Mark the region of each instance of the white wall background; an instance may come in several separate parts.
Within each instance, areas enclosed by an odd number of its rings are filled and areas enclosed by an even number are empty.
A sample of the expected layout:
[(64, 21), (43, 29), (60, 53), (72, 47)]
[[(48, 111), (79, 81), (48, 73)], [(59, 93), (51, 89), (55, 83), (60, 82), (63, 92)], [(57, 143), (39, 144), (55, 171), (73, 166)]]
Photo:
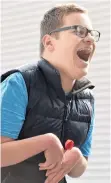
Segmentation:
[(109, 28), (110, 12), (109, 8), (110, 2), (109, 0), (104, 0), (92, 1), (88, 0), (86, 1), (82, 0), (68, 1), (48, 1), (26, 0), (28, 1), (16, 0), (10, 1), (2, 0), (1, 8), (2, 12), (2, 30), (1, 34), (2, 38), (1, 42), (2, 44), (2, 51), (1, 55), (2, 59), (2, 72), (18, 66), (22, 64), (36, 62), (39, 57), (39, 24), (42, 17), (46, 10), (50, 9), (54, 5), (58, 4), (71, 2), (71, 3), (75, 2), (89, 9), (89, 13), (93, 23), (93, 27), (101, 32), (101, 40), (97, 44), (97, 49), (90, 68), (89, 77), (96, 86), (95, 91), (96, 104), (95, 129), (94, 133), (92, 151), (92, 155), (89, 159), (89, 165), (87, 170), (85, 174), (81, 178), (77, 179), (72, 179), (68, 178), (68, 183), (76, 182), (77, 183), (99, 183), (97, 182), (106, 183), (110, 182), (110, 146), (110, 123), (110, 114), (109, 110), (110, 106), (109, 96), (110, 94), (109, 83), (110, 78), (109, 74), (110, 68), (110, 50), (109, 45), (110, 35)]

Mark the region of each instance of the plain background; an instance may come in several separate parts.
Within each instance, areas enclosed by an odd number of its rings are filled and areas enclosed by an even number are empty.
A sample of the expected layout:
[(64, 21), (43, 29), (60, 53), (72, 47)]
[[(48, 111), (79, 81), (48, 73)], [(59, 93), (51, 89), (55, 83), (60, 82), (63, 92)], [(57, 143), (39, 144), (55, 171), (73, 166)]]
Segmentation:
[(30, 0), (21, 1), (23, 0), (15, 1), (7, 1), (3, 0), (1, 3), (1, 9), (2, 11), (1, 16), (2, 20), (1, 24), (2, 26), (1, 39), (2, 50), (1, 54), (2, 60), (2, 73), (12, 68), (28, 63), (37, 62), (39, 58), (39, 24), (41, 20), (44, 13), (49, 9), (54, 6), (58, 4), (71, 3), (75, 2), (83, 6), (89, 10), (89, 14), (92, 20), (93, 27), (101, 32), (101, 37), (100, 42), (97, 43), (97, 48), (91, 64), (88, 77), (96, 86), (94, 90), (96, 102), (95, 105), (96, 112), (95, 119), (95, 126), (93, 140), (92, 150), (92, 154), (89, 159), (89, 165), (87, 170), (81, 178), (75, 179), (67, 178), (68, 183), (76, 182), (77, 183), (99, 183), (97, 182), (106, 183), (110, 182), (110, 134), (110, 90), (109, 86), (110, 78), (110, 49), (109, 45), (110, 37), (110, 1), (106, 0), (102, 0), (98, 1), (93, 0), (93, 2), (89, 0), (85, 1), (84, 0), (68, 1), (44, 1)]

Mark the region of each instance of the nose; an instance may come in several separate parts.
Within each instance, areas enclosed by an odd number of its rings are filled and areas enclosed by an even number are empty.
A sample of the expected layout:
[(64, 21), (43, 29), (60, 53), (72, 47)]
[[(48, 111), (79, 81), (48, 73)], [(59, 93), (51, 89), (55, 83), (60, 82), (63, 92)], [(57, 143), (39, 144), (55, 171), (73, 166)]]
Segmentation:
[(85, 42), (89, 44), (94, 44), (95, 41), (93, 36), (89, 33), (88, 34), (84, 39), (84, 43)]

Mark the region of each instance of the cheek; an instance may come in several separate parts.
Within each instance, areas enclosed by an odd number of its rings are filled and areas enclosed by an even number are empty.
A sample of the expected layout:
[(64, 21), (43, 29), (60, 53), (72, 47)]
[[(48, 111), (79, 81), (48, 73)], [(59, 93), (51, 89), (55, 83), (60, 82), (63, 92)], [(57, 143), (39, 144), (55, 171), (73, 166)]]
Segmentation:
[(72, 35), (67, 35), (63, 37), (56, 42), (56, 52), (59, 56), (60, 58), (61, 56), (61, 60), (63, 58), (65, 60), (69, 60), (70, 64), (74, 58), (75, 56), (76, 58), (76, 50), (80, 43), (80, 40), (76, 37)]
[(69, 42), (65, 43), (62, 44), (60, 49), (62, 54), (65, 55), (63, 56), (67, 58), (68, 56), (69, 58), (73, 57), (74, 51), (75, 49), (74, 44), (68, 43)]
[(64, 53), (70, 52), (73, 48), (74, 46), (74, 41), (72, 40), (72, 36), (66, 34), (62, 37), (61, 38), (58, 43), (58, 47), (59, 47), (61, 51), (62, 49), (62, 53), (64, 50)]

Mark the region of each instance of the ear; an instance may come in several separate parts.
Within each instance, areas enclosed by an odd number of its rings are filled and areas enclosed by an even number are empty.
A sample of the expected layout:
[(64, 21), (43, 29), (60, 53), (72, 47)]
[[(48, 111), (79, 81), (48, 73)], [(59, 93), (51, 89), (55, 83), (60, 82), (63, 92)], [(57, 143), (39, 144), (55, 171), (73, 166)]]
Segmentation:
[(44, 48), (48, 50), (49, 51), (53, 51), (54, 50), (54, 46), (52, 37), (50, 35), (46, 34), (42, 39), (42, 42), (44, 46)]

